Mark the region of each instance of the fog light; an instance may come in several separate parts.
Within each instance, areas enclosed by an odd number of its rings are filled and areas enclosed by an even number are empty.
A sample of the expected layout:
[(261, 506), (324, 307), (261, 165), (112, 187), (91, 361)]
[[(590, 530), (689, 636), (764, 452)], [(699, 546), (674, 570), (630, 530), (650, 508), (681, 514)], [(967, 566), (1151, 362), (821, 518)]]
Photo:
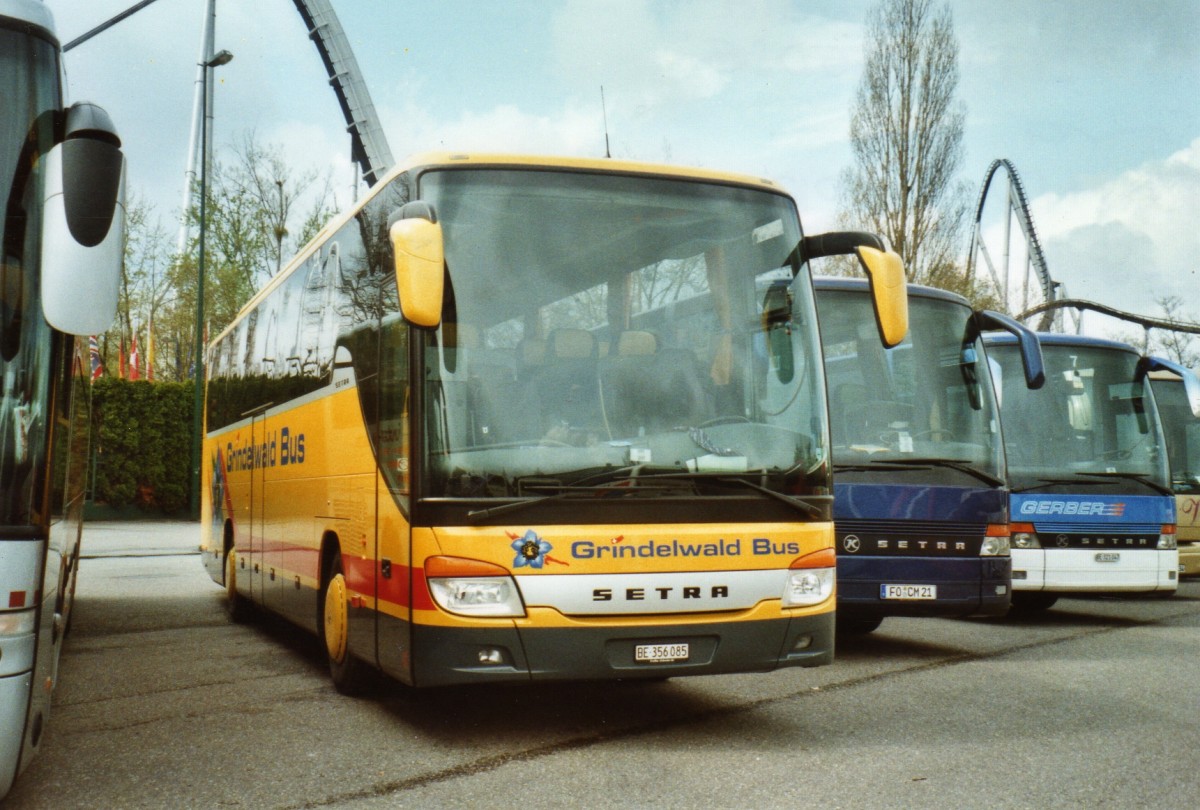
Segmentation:
[(1005, 595), (1008, 591), (1007, 585), (996, 585), (995, 591), (997, 595)]
[(812, 646), (813, 642), (812, 636), (805, 635), (798, 637), (793, 647), (793, 651), (800, 651), (808, 648)]
[(487, 664), (496, 665), (504, 663), (504, 657), (501, 650), (494, 648), (485, 648), (478, 651), (478, 660), (480, 664)]

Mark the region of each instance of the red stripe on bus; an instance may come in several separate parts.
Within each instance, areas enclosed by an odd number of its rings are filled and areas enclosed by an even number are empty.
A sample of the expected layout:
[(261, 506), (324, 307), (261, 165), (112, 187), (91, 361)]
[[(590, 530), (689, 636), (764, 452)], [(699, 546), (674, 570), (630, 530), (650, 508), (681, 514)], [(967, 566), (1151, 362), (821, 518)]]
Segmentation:
[(436, 608), (428, 589), (423, 569), (419, 568), (413, 569), (402, 565), (392, 564), (390, 577), (383, 577), (380, 561), (343, 556), (343, 565), (348, 587), (352, 590), (365, 594), (373, 593), (372, 578), (378, 583), (378, 596), (380, 600), (405, 607), (424, 610), (432, 610)]

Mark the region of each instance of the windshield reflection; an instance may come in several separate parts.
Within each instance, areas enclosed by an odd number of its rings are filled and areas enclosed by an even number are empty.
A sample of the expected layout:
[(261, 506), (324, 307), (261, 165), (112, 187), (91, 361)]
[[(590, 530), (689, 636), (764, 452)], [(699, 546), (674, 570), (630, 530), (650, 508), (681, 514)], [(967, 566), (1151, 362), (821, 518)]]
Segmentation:
[(943, 480), (961, 485), (984, 483), (993, 487), (1002, 482), (1003, 468), (994, 395), (981, 343), (969, 324), (972, 312), (964, 303), (912, 294), (909, 300), (910, 329), (903, 342), (888, 350), (881, 345), (873, 318), (869, 293), (865, 284), (849, 286), (845, 281), (819, 282), (817, 297), (821, 320), (825, 366), (829, 388), (835, 470), (877, 471), (893, 478), (916, 472), (921, 479)]
[[(828, 488), (824, 390), (815, 362), (816, 326), (809, 276), (789, 261), (801, 234), (791, 199), (759, 190), (652, 178), (563, 172), (473, 169), (427, 173), (421, 180), (421, 197), (433, 203), (444, 229), (449, 280), (443, 323), (424, 343), (428, 494), (437, 497), (505, 497), (546, 495), (570, 485), (597, 486), (596, 471), (621, 471), (616, 478), (672, 472), (750, 476), (770, 489), (799, 494)], [(659, 494), (697, 491), (690, 485), (659, 487)]]
[(1090, 491), (1129, 491), (1130, 483), (1152, 495), (1168, 487), (1165, 447), (1153, 396), (1137, 372), (1138, 356), (1131, 351), (1097, 346), (1074, 346), (1043, 342), (1047, 383), (1037, 391), (1024, 387), (1019, 353), (1014, 345), (989, 346), (998, 383), (1010, 480), (1014, 491), (1086, 483)]

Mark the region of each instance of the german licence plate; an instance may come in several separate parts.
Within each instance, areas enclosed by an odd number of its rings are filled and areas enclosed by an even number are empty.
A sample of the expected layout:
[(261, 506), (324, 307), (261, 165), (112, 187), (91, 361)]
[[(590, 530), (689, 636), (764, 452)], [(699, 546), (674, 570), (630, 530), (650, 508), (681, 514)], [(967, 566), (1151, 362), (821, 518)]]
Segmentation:
[(1095, 561), (1101, 563), (1118, 562), (1120, 558), (1120, 554), (1115, 552), (1101, 552), (1095, 554)]
[(635, 646), (635, 661), (650, 663), (665, 663), (688, 660), (689, 654), (689, 645), (685, 642), (675, 644), (644, 644)]
[(937, 585), (884, 584), (882, 584), (881, 589), (881, 598), (893, 600), (935, 600), (937, 596)]

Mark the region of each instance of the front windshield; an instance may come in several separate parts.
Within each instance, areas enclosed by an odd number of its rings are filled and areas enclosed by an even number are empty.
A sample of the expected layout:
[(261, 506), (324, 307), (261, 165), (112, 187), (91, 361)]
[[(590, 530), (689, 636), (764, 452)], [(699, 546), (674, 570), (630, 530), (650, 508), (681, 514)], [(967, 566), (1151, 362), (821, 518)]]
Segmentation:
[(1163, 428), (1168, 454), (1172, 487), (1177, 494), (1200, 494), (1200, 418), (1192, 414), (1183, 382), (1172, 374), (1170, 378), (1152, 378), (1151, 383)]
[(971, 309), (953, 301), (917, 296), (909, 297), (909, 331), (902, 343), (891, 349), (883, 348), (872, 314), (871, 296), (865, 285), (860, 290), (822, 289), (817, 292), (825, 366), (830, 395), (830, 414), (835, 470), (864, 467), (908, 479), (912, 472), (931, 482), (979, 485), (979, 472), (996, 480), (1003, 477), (1003, 464), (995, 402), (981, 342), (970, 325)]
[(815, 355), (817, 339), (810, 278), (790, 263), (801, 233), (793, 202), (785, 196), (735, 186), (628, 175), (506, 169), (465, 169), (425, 173), (419, 195), (433, 204), (444, 230), (448, 285), (442, 326), (426, 341), (427, 493), (435, 497), (505, 497), (552, 493), (566, 486), (598, 483), (618, 475), (666, 473), (757, 473), (756, 484), (791, 494), (828, 492), (824, 388)]
[(37, 522), (45, 492), (41, 480), (47, 437), (51, 336), (40, 310), (38, 261), (41, 228), (39, 155), (52, 146), (53, 131), (50, 111), (59, 106), (55, 49), (49, 43), (23, 33), (0, 29), (0, 97), (3, 101), (3, 113), (0, 117), (0, 203), (6, 208), (0, 222), (0, 454), (0, 525), (29, 525)]
[(994, 358), (1011, 486), (1016, 491), (1038, 488), (1050, 490), (1087, 485), (1092, 492), (1127, 492), (1140, 480), (1158, 488), (1168, 486), (1166, 452), (1152, 393), (1137, 374), (1138, 356), (1132, 352), (1102, 347), (1065, 345), (1042, 342), (1047, 382), (1040, 390), (1025, 388), (1019, 352), (1014, 345), (989, 346), (989, 357)]

